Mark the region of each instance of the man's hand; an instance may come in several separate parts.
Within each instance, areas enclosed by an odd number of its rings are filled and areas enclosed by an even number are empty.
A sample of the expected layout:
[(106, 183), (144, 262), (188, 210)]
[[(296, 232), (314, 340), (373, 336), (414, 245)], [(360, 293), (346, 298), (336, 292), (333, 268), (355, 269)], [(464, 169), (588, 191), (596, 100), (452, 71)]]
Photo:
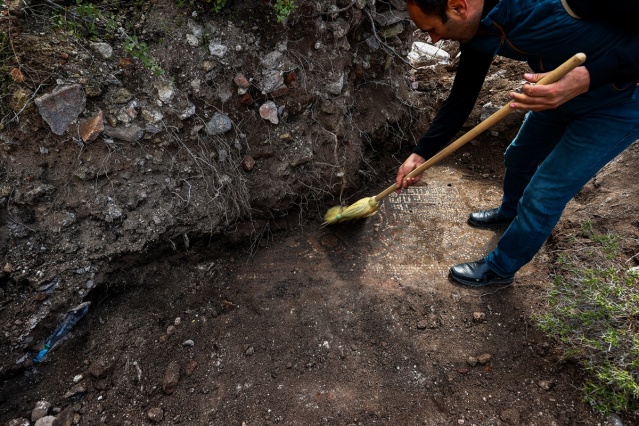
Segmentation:
[[(526, 84), (521, 88), (522, 93), (515, 92), (511, 92), (510, 95), (513, 100), (509, 105), (515, 109), (538, 111), (555, 108), (575, 97), (588, 91), (590, 83), (590, 76), (588, 71), (583, 65), (574, 69), (561, 79), (555, 83), (544, 85), (534, 85)], [(531, 83), (536, 83), (548, 73), (541, 73), (539, 74), (525, 74), (525, 79)]]
[(404, 179), (407, 174), (411, 172), (425, 162), (425, 159), (417, 154), (412, 153), (400, 167), (396, 179), (397, 193), (401, 193), (401, 189), (406, 189), (410, 186), (415, 184), (420, 181), (421, 175), (410, 178)]

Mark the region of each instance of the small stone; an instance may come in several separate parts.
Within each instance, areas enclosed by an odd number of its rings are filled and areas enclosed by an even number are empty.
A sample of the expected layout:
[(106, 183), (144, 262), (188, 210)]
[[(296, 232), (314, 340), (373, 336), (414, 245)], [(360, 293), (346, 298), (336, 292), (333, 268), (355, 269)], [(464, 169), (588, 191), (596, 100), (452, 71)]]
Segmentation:
[(253, 97), (248, 93), (243, 93), (245, 94), (241, 95), (239, 100), (240, 104), (249, 106), (253, 104), (254, 102)]
[(203, 35), (203, 27), (199, 24), (196, 22), (192, 20), (188, 20), (187, 25), (192, 35), (199, 39), (201, 39)]
[(276, 70), (272, 70), (264, 72), (263, 80), (261, 82), (260, 88), (263, 93), (267, 94), (272, 92), (280, 88), (284, 84), (284, 80), (283, 76), (281, 72)]
[(164, 103), (170, 103), (176, 93), (172, 84), (168, 82), (159, 82), (154, 85), (158, 92), (158, 96), (160, 100)]
[(55, 417), (53, 416), (46, 416), (39, 419), (35, 422), (35, 426), (53, 426), (54, 420), (55, 422)]
[(277, 107), (275, 103), (271, 101), (266, 101), (259, 109), (259, 113), (262, 118), (269, 121), (274, 124), (278, 124), (279, 122), (277, 110)]
[(164, 413), (161, 407), (154, 407), (150, 409), (149, 409), (147, 413), (147, 416), (148, 420), (154, 423), (158, 423), (162, 421), (164, 417)]
[(427, 328), (428, 327), (428, 323), (427, 321), (422, 319), (423, 320), (418, 321), (418, 322), (416, 326), (418, 329), (423, 330)]
[(398, 23), (382, 28), (379, 34), (382, 38), (388, 39), (397, 36), (403, 32), (405, 28), (403, 22), (396, 22)]
[(486, 365), (487, 364), (491, 361), (492, 357), (492, 355), (487, 353), (486, 353), (479, 355), (477, 358), (478, 363), (482, 365)]
[(285, 84), (290, 85), (294, 84), (294, 83), (297, 79), (297, 75), (295, 71), (291, 71), (285, 75)]
[(28, 419), (22, 418), (16, 418), (11, 420), (6, 423), (6, 426), (30, 426), (30, 423)]
[(205, 129), (208, 135), (217, 135), (225, 133), (232, 129), (232, 123), (229, 117), (216, 111), (211, 120), (206, 124)]
[(218, 96), (223, 103), (227, 102), (233, 95), (233, 94), (229, 87), (225, 85), (225, 86), (220, 87), (217, 92)]
[(539, 381), (538, 382), (538, 386), (542, 389), (548, 391), (553, 387), (554, 383), (550, 381), (546, 380), (541, 380)]
[(606, 419), (610, 426), (624, 426), (624, 424), (621, 418), (616, 414), (610, 414)]
[(63, 396), (65, 398), (70, 398), (76, 395), (83, 394), (87, 392), (86, 388), (82, 383), (78, 383), (69, 389)]
[(18, 68), (13, 68), (10, 73), (12, 80), (17, 83), (21, 83), (25, 81), (25, 77), (21, 70)]
[(10, 108), (16, 113), (20, 112), (24, 109), (26, 109), (30, 98), (33, 92), (29, 90), (20, 87), (13, 93), (10, 104)]
[(72, 426), (74, 423), (75, 411), (72, 406), (68, 406), (68, 407), (61, 411), (56, 417), (55, 421), (53, 422), (53, 426)]
[(211, 61), (203, 61), (201, 65), (203, 70), (207, 72), (208, 72), (215, 68), (215, 63)]
[(242, 163), (242, 168), (246, 171), (251, 171), (254, 167), (256, 163), (252, 156), (248, 155), (243, 159)]
[(473, 357), (474, 356), (469, 356), (467, 360), (467, 364), (472, 367), (476, 366), (478, 362), (477, 358)]
[(113, 52), (113, 48), (107, 43), (99, 42), (91, 42), (90, 44), (90, 48), (95, 52), (99, 54), (104, 59), (108, 59), (112, 56)]
[(473, 321), (478, 322), (483, 322), (485, 319), (485, 313), (481, 312), (474, 312), (473, 315)]
[(115, 367), (115, 362), (107, 358), (103, 358), (97, 360), (92, 363), (89, 369), (89, 374), (93, 377), (99, 379), (104, 379), (113, 371)]
[(42, 400), (43, 401), (38, 401), (35, 406), (31, 413), (31, 421), (34, 422), (46, 416), (51, 408), (51, 404), (49, 402)]
[(239, 87), (244, 89), (248, 89), (250, 87), (250, 83), (242, 73), (238, 73), (234, 78), (234, 83)]
[(338, 79), (335, 81), (326, 85), (326, 91), (331, 94), (335, 95), (339, 95), (341, 92), (343, 88), (344, 80), (344, 75), (345, 74), (341, 73)]
[(95, 116), (87, 120), (81, 122), (79, 132), (81, 137), (84, 142), (90, 142), (95, 140), (104, 130), (104, 123), (103, 112), (100, 110)]
[(280, 68), (283, 60), (283, 53), (279, 51), (273, 51), (263, 57), (260, 61), (263, 67), (268, 70), (274, 70)]
[(133, 95), (127, 89), (123, 88), (118, 88), (113, 94), (111, 97), (111, 102), (115, 103), (116, 104), (123, 104), (129, 102), (133, 97)]
[(191, 34), (187, 34), (186, 37), (187, 42), (190, 46), (195, 47), (199, 46), (200, 41), (199, 40), (195, 35)]
[(3, 272), (8, 273), (9, 273), (13, 272), (14, 269), (12, 264), (10, 263), (6, 263), (3, 267)]
[(253, 346), (249, 346), (245, 351), (245, 355), (248, 356), (252, 356), (254, 354), (255, 350)]
[(141, 139), (144, 134), (144, 130), (136, 125), (132, 125), (128, 127), (115, 127), (105, 126), (104, 133), (108, 136), (112, 138), (121, 140), (127, 142), (135, 142)]
[(78, 383), (84, 379), (83, 375), (79, 374), (75, 376), (74, 375), (73, 381), (74, 383)]
[(190, 339), (188, 339), (182, 343), (182, 346), (193, 347), (194, 347), (194, 341)]
[(187, 107), (178, 115), (179, 119), (183, 121), (193, 116), (196, 112), (196, 108), (194, 104), (189, 103)]
[(116, 205), (111, 203), (107, 207), (104, 211), (105, 219), (106, 222), (111, 223), (121, 220), (125, 218), (125, 214), (122, 208)]
[(167, 327), (166, 333), (167, 335), (171, 335), (176, 331), (176, 327), (173, 325), (171, 325)]
[(164, 393), (168, 395), (173, 394), (177, 388), (180, 380), (180, 364), (176, 361), (172, 361), (167, 367), (164, 373), (161, 386)]
[(158, 111), (154, 110), (147, 109), (143, 109), (141, 113), (142, 118), (149, 123), (155, 124), (162, 120), (164, 118), (163, 114)]
[(210, 42), (209, 45), (209, 51), (211, 55), (220, 58), (224, 57), (228, 49), (226, 46), (215, 42)]

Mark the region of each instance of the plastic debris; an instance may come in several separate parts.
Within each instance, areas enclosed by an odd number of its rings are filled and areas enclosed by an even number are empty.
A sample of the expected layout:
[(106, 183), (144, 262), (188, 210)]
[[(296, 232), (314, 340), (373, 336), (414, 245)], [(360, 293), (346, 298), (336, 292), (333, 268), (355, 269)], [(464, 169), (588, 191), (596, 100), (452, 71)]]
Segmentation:
[(45, 342), (44, 347), (33, 360), (36, 363), (41, 362), (49, 351), (71, 330), (88, 311), (91, 302), (84, 302), (69, 311), (65, 316), (63, 320)]

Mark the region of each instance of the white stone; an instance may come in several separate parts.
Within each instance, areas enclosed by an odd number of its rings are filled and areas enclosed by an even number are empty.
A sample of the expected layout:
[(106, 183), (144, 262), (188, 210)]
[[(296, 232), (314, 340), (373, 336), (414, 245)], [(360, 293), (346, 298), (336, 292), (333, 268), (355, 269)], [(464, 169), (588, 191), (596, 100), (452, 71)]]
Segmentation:
[(450, 59), (449, 53), (440, 47), (428, 43), (420, 42), (414, 42), (411, 51), (408, 56), (410, 62), (416, 62), (420, 60), (424, 57), (427, 59), (431, 59), (435, 60), (439, 63), (448, 63)]
[(187, 42), (190, 46), (195, 47), (199, 46), (200, 41), (199, 40), (195, 35), (191, 34), (187, 34), (186, 37)]
[(209, 51), (211, 55), (221, 58), (225, 55), (228, 49), (227, 47), (221, 44), (214, 42), (210, 42), (209, 45)]
[(338, 79), (335, 81), (326, 85), (326, 91), (334, 95), (339, 95), (341, 92), (343, 87), (344, 79), (344, 75), (345, 74), (341, 73)]
[(54, 417), (56, 416), (46, 416), (41, 418), (35, 422), (35, 426), (52, 426), (56, 418)]
[(269, 121), (274, 124), (278, 124), (279, 120), (277, 111), (277, 107), (275, 103), (271, 101), (266, 101), (259, 109), (260, 116), (264, 119)]
[(109, 44), (101, 42), (91, 42), (90, 45), (91, 49), (102, 56), (102, 58), (107, 59), (111, 57), (113, 53), (113, 49)]
[(45, 401), (38, 401), (35, 406), (31, 413), (31, 421), (35, 422), (41, 418), (47, 415), (50, 408), (51, 408), (51, 404), (49, 402)]

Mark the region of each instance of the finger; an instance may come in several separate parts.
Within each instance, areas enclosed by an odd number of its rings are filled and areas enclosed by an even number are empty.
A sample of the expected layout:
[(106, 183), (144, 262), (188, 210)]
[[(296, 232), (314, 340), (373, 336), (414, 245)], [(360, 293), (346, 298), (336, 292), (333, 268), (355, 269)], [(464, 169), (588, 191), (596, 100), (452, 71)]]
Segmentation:
[(528, 82), (535, 83), (542, 79), (547, 73), (526, 73), (525, 72), (524, 77)]
[(555, 106), (554, 99), (549, 97), (543, 93), (537, 93), (537, 95), (511, 93), (512, 102), (510, 104), (511, 108), (517, 109), (532, 110), (541, 110), (551, 108)]

